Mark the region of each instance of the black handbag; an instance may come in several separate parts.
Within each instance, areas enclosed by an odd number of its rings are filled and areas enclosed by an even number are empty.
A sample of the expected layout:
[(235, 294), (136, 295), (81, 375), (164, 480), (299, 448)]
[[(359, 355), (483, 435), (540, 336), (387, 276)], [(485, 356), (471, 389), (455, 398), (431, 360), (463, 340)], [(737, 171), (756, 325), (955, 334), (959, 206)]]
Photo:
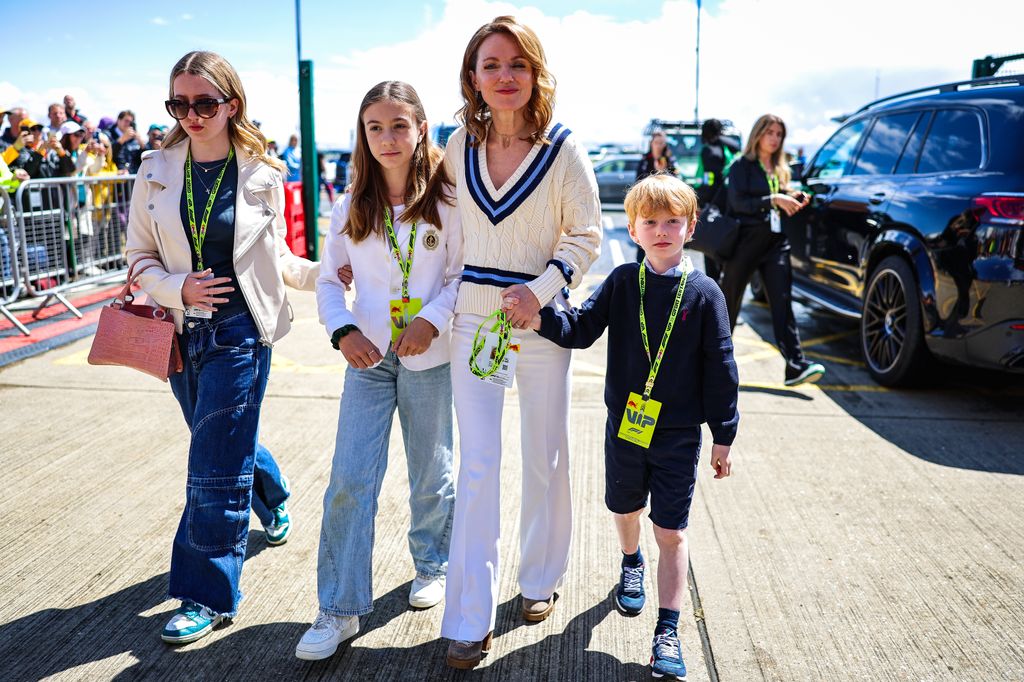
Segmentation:
[(717, 202), (710, 202), (700, 212), (691, 241), (686, 244), (687, 248), (698, 251), (719, 260), (728, 260), (733, 254), (740, 235), (740, 224), (739, 220), (722, 211)]

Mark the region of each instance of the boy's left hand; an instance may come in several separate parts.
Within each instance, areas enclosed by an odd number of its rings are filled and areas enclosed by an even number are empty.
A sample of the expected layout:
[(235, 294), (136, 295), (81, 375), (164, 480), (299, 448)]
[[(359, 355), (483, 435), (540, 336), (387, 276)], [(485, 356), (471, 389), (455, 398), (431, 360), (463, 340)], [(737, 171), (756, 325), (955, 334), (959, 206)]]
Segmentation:
[(712, 448), (711, 463), (712, 468), (716, 471), (714, 478), (719, 479), (727, 477), (731, 474), (730, 446), (718, 444), (714, 444)]
[(428, 349), (433, 339), (439, 334), (432, 324), (423, 318), (415, 317), (407, 328), (400, 333), (393, 345), (393, 350), (398, 357), (404, 357), (422, 354)]

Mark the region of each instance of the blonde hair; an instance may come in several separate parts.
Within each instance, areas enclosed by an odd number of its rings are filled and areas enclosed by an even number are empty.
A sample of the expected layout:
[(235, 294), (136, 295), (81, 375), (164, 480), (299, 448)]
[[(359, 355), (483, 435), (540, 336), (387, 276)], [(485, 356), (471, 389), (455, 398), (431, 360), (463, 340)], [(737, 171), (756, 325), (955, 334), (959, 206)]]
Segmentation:
[[(174, 98), (174, 81), (177, 76), (186, 73), (204, 78), (228, 99), (236, 99), (238, 104), (235, 114), (229, 118), (227, 124), (230, 142), (234, 145), (240, 147), (251, 157), (280, 171), (286, 169), (283, 162), (268, 155), (266, 138), (262, 133), (247, 117), (245, 92), (238, 74), (228, 61), (216, 53), (205, 51), (193, 51), (183, 56), (172, 69), (169, 81), (169, 97)], [(179, 121), (177, 121), (165, 139), (163, 147), (170, 147), (188, 138)]]
[(555, 99), (555, 78), (547, 68), (545, 52), (537, 36), (529, 27), (519, 23), (511, 16), (500, 16), (480, 27), (471, 38), (465, 50), (460, 78), (464, 104), (455, 117), (464, 124), (468, 133), (475, 139), (466, 141), (474, 147), (486, 139), (491, 113), (488, 105), (473, 85), (471, 75), (476, 69), (480, 47), (487, 37), (500, 33), (506, 35), (514, 41), (533, 72), (534, 82), (530, 98), (525, 108), (524, 117), (533, 129), (528, 138), (533, 144), (541, 139), (552, 119)]
[(673, 175), (666, 173), (655, 173), (642, 179), (631, 187), (624, 200), (624, 207), (630, 225), (636, 225), (637, 218), (641, 216), (651, 216), (662, 209), (674, 215), (686, 217), (691, 227), (696, 220), (698, 205), (696, 194), (691, 187)]
[(791, 178), (791, 172), (783, 152), (783, 148), (786, 135), (786, 127), (784, 121), (778, 116), (771, 114), (766, 114), (758, 118), (754, 125), (743, 151), (743, 156), (750, 161), (758, 162), (758, 153), (760, 140), (767, 132), (771, 125), (778, 124), (782, 130), (782, 137), (779, 147), (772, 155), (771, 161), (772, 169), (767, 169), (778, 177), (780, 189), (787, 189)]
[[(390, 203), (387, 193), (387, 185), (379, 164), (372, 155), (367, 140), (362, 117), (367, 108), (376, 103), (386, 101), (407, 105), (412, 111), (417, 128), (424, 127), (427, 121), (423, 105), (415, 89), (409, 84), (399, 81), (384, 81), (371, 88), (362, 101), (357, 118), (355, 147), (352, 154), (351, 166), (354, 177), (352, 182), (349, 213), (342, 231), (357, 243), (371, 235), (384, 236), (383, 211)], [(424, 134), (413, 153), (407, 178), (404, 201), (406, 208), (398, 218), (403, 222), (424, 222), (443, 230), (438, 207), (439, 202), (455, 205), (450, 190), (452, 184), (443, 165), (443, 152), (432, 141), (429, 134)]]

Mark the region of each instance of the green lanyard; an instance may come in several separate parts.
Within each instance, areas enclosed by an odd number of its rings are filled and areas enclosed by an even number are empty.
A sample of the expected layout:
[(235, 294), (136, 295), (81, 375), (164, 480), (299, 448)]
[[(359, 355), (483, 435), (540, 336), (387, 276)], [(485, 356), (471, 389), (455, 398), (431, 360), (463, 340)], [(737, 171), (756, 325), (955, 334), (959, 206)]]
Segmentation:
[(640, 326), (644, 348), (648, 358), (651, 363), (651, 367), (647, 381), (644, 388), (643, 397), (644, 402), (650, 399), (655, 380), (670, 336), (681, 304), (688, 274), (686, 269), (682, 272), (681, 279), (670, 314), (656, 357), (651, 362), (651, 356), (647, 333), (647, 328), (644, 311), (643, 300), (645, 292), (646, 264), (641, 262), (639, 272), (640, 304), (639, 308)]
[(395, 231), (391, 219), (389, 207), (385, 207), (384, 212), (384, 220), (387, 234), (391, 250), (403, 275), (401, 295), (403, 303), (407, 303), (410, 301), (408, 284), (413, 260), (416, 235), (416, 222), (412, 223), (409, 239), (409, 247), (407, 259), (403, 260)]
[[(469, 361), (471, 372), (479, 378), (489, 377), (499, 369), (507, 352), (511, 334), (511, 328), (507, 322), (505, 312), (499, 309), (487, 317), (478, 327), (475, 333)], [(485, 345), (485, 338), (481, 338), (480, 333), (487, 323), (494, 318), (495, 322), (488, 332), (497, 332), (499, 339), (493, 360), (489, 368), (483, 369), (476, 364), (476, 358)]]
[(202, 247), (205, 240), (209, 219), (219, 188), (227, 168), (234, 156), (233, 147), (229, 147), (228, 157), (215, 182), (206, 204), (204, 213), (198, 231), (196, 226), (195, 207), (193, 193), (191, 153), (188, 149), (185, 167), (185, 176), (187, 211), (194, 250), (197, 257), (198, 271), (204, 270)]
[(779, 178), (774, 174), (769, 174), (763, 163), (758, 162), (764, 172), (769, 186), (770, 194), (774, 195), (779, 193), (780, 185)]

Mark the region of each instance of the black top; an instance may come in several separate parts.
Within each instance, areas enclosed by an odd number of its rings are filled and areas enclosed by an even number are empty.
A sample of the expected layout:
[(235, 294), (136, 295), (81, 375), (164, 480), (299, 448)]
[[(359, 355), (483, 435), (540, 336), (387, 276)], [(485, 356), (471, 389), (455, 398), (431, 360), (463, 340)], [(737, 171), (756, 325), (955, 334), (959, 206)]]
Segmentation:
[(769, 213), (771, 207), (770, 190), (766, 174), (758, 161), (752, 161), (741, 155), (731, 166), (728, 177), (728, 205), (731, 214), (738, 219), (743, 227), (768, 226), (770, 222)]
[[(689, 273), (680, 309), (651, 396), (662, 404), (656, 429), (691, 427), (707, 422), (717, 444), (731, 445), (735, 437), (739, 418), (737, 408), (738, 378), (725, 299), (717, 284), (700, 271)], [(616, 422), (621, 419), (629, 392), (642, 393), (650, 370), (650, 362), (644, 350), (639, 323), (639, 304), (638, 263), (628, 263), (615, 269), (587, 301), (569, 313), (547, 308), (541, 310), (541, 335), (565, 348), (587, 348), (609, 329), (604, 398), (611, 418)], [(644, 302), (651, 353), (656, 355), (681, 277), (664, 276), (647, 271)]]
[[(235, 205), (237, 197), (238, 173), (237, 158), (233, 157), (226, 170), (212, 208), (202, 249), (204, 266), (213, 269), (214, 277), (230, 277), (232, 281), (226, 285), (234, 287), (234, 291), (219, 297), (230, 299), (228, 303), (216, 305), (215, 320), (249, 310), (238, 286), (233, 260), (235, 227)], [(222, 159), (217, 162), (192, 163), (193, 197), (197, 232), (200, 227), (209, 195), (224, 163)], [(186, 190), (183, 185), (180, 201), (180, 210), (182, 222), (190, 248), (193, 271), (198, 271), (198, 259), (195, 253), (188, 216)]]
[[(636, 179), (639, 180), (652, 174), (659, 172), (655, 164), (655, 158), (649, 150), (642, 158), (638, 166), (637, 171)], [(666, 147), (660, 158), (666, 162), (666, 167), (664, 171), (675, 176), (677, 170), (670, 150)]]

